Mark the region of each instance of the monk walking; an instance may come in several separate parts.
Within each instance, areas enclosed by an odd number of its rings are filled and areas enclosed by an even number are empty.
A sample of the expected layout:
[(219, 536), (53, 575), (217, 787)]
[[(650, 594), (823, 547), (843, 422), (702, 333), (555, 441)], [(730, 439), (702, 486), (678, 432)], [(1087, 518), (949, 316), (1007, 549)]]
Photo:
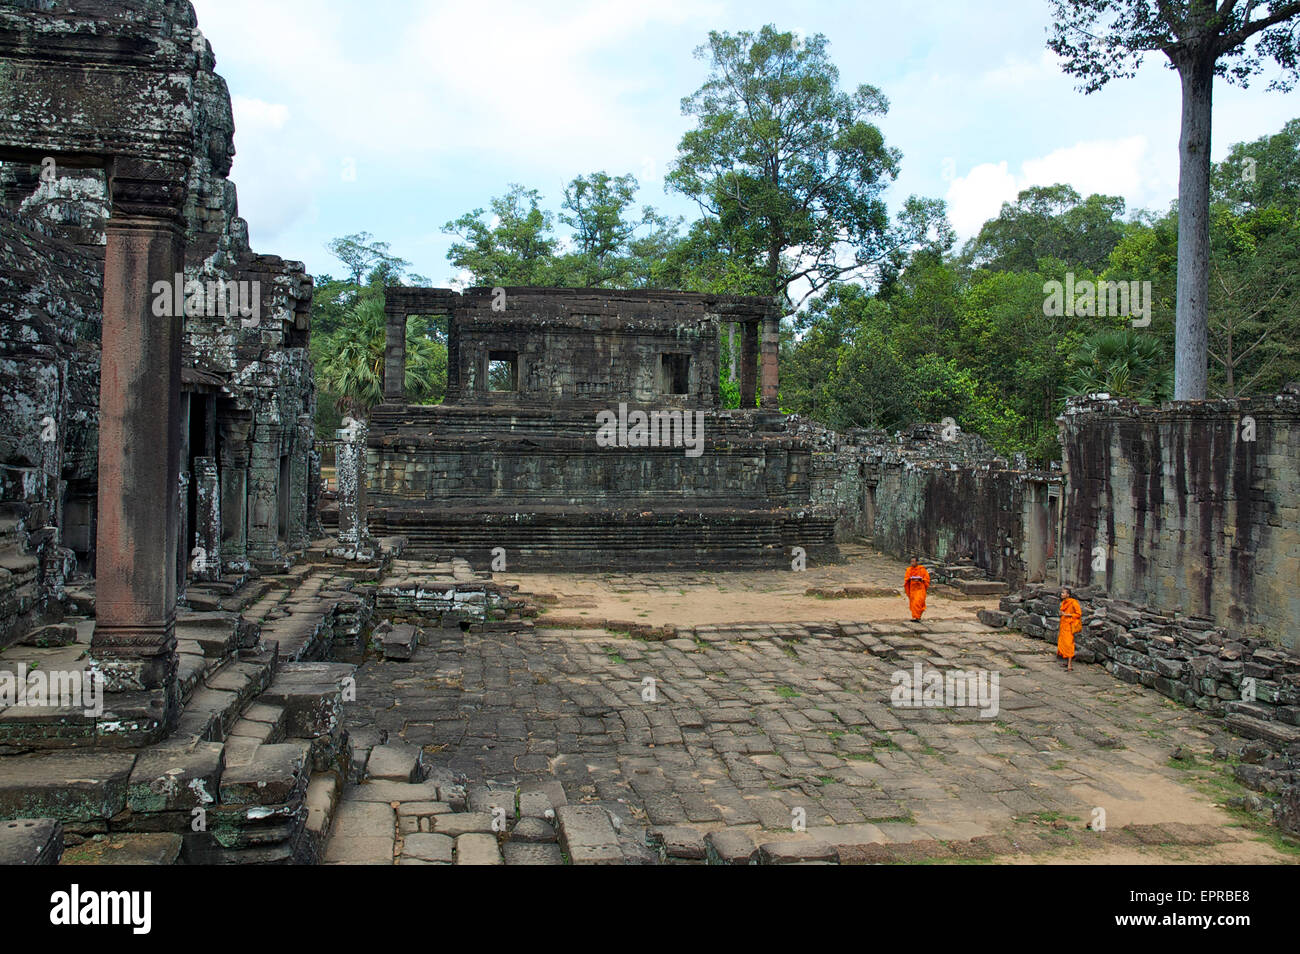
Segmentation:
[(1082, 612), (1080, 603), (1073, 598), (1068, 587), (1061, 590), (1060, 619), (1058, 638), (1057, 655), (1066, 660), (1066, 671), (1072, 671), (1072, 663), (1075, 653), (1075, 637), (1082, 629)]
[(926, 607), (926, 594), (931, 581), (928, 571), (924, 566), (920, 564), (917, 558), (913, 557), (910, 564), (905, 573), (904, 591), (909, 601), (909, 605), (913, 621), (920, 621)]

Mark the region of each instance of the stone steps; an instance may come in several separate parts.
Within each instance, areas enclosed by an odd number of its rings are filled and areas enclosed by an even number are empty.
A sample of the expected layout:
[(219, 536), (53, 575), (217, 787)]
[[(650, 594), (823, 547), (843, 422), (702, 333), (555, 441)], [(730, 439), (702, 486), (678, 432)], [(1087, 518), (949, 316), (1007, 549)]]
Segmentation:
[[(354, 770), (353, 752), (341, 720), (344, 691), (356, 668), (351, 664), (285, 660), (272, 631), (260, 640), (258, 625), (228, 610), (181, 613), (178, 623), (181, 683), (185, 704), (175, 730), (159, 743), (117, 751), (88, 748), (0, 757), (0, 819), (36, 814), (59, 821), (78, 856), (76, 863), (105, 863), (138, 855), (167, 860), (167, 850), (136, 835), (170, 833), (171, 856), (192, 863), (299, 863), (316, 861), (329, 833), (343, 780)], [(283, 601), (301, 597), (293, 609), (327, 640), (339, 612), (358, 625), (369, 615), (363, 599), (335, 586), (333, 571), (316, 578), (307, 567), (267, 590)], [(136, 695), (143, 706), (146, 694), (109, 694), (105, 719), (121, 719)], [(87, 728), (69, 723), (67, 730), (96, 741), (94, 719)], [(206, 827), (193, 830), (200, 814)]]

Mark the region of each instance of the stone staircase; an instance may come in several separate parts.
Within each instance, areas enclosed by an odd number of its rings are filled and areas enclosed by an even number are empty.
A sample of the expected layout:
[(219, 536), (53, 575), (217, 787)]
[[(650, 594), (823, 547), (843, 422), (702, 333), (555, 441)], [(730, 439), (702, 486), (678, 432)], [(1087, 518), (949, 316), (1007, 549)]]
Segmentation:
[[(354, 757), (342, 716), (344, 700), (353, 693), (353, 663), (325, 661), (337, 642), (348, 648), (363, 643), (374, 599), (367, 591), (353, 592), (357, 572), (308, 564), (234, 588), (219, 584), (191, 585), (191, 607), (180, 607), (176, 624), (183, 709), (172, 733), (150, 745), (115, 747), (107, 733), (120, 708), (110, 694), (101, 714), (13, 706), (0, 712), (0, 820), (38, 817), (56, 820), (72, 860), (89, 864), (133, 857), (211, 864), (314, 863), (319, 857), (344, 782), (353, 771)], [(58, 648), (11, 647), (0, 659), (0, 667), (32, 666), (85, 668), (94, 621), (80, 620), (74, 642)]]

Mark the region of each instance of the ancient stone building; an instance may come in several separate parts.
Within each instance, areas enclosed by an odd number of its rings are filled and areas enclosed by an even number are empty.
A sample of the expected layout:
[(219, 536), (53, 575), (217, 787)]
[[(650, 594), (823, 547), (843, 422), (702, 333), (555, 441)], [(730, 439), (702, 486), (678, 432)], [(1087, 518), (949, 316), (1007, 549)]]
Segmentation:
[[(237, 579), (251, 567), (282, 568), (306, 545), (314, 529), (317, 459), (313, 445), (314, 390), (307, 350), (311, 281), (300, 264), (252, 253), (229, 175), (234, 148), (230, 96), (187, 3), (80, 4), (76, 17), (56, 8), (41, 15), (5, 10), (0, 46), (13, 63), (36, 60), (61, 43), (63, 66), (49, 81), (79, 82), (80, 71), (106, 55), (76, 49), (77, 39), (104, 30), (145, 38), (139, 51), (98, 67), (121, 79), (142, 98), (111, 105), (128, 114), (119, 121), (159, 135), (146, 91), (156, 87), (186, 91), (164, 138), (170, 140), (171, 211), (186, 248), (165, 286), (147, 288), (150, 317), (176, 327), (180, 354), (176, 547), (173, 564), (178, 592), (191, 580)], [(114, 120), (93, 85), (82, 82), (79, 106), (92, 129), (41, 123), (28, 85), (14, 84), (4, 94), (13, 112), (13, 142), (0, 165), (0, 536), (0, 645), (60, 599), (70, 579), (88, 579), (96, 570), (100, 366), (104, 264), (114, 208), (109, 182), (127, 180), (85, 151), (94, 135), (111, 136)]]
[[(367, 462), (370, 530), (404, 535), (414, 555), (460, 556), (486, 568), (496, 551), (509, 567), (558, 566), (780, 565), (799, 547), (807, 554), (828, 554), (833, 546), (832, 521), (809, 506), (809, 445), (785, 432), (776, 403), (776, 307), (764, 298), (717, 297), (675, 292), (519, 288), (448, 290), (397, 288), (388, 290), (389, 340), (385, 401), (370, 414)], [(438, 407), (402, 403), (404, 329), (408, 315), (447, 314), (449, 330), (448, 398)], [(718, 399), (719, 330), (730, 321), (745, 329), (741, 394), (756, 394), (760, 371), (758, 336), (762, 327), (762, 407), (723, 410)]]

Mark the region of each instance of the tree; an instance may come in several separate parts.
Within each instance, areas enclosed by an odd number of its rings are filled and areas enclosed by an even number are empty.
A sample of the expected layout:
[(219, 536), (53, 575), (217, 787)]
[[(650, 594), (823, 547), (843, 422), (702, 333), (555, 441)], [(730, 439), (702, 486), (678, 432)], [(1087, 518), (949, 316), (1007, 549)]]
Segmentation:
[(1241, 216), (1221, 206), (1214, 209), (1210, 295), (1209, 354), (1212, 361), (1210, 387), (1217, 396), (1235, 398), (1249, 396), (1263, 385), (1274, 391), (1286, 382), (1283, 376), (1296, 370), (1296, 343), (1300, 338), (1300, 309), (1294, 299), (1300, 273), (1300, 228), (1286, 211), (1271, 206)]
[(1154, 337), (1126, 328), (1101, 331), (1089, 338), (1076, 354), (1076, 370), (1066, 386), (1069, 394), (1108, 393), (1112, 396), (1130, 398), (1146, 404), (1157, 404), (1167, 399), (1172, 389), (1171, 371), (1165, 351)]
[(1033, 270), (1044, 257), (1058, 259), (1072, 266), (1098, 271), (1103, 268), (1111, 251), (1124, 235), (1125, 202), (1121, 197), (1093, 195), (1085, 200), (1069, 185), (1056, 184), (1049, 186), (1035, 186), (1020, 192), (1015, 203), (1004, 203), (998, 217), (985, 223), (976, 237), (967, 246), (966, 255), (974, 264), (994, 270)]
[(1176, 312), (1175, 400), (1197, 400), (1206, 398), (1208, 378), (1210, 148), (1213, 82), (1217, 75), (1244, 86), (1272, 58), (1283, 70), (1269, 87), (1288, 91), (1294, 83), (1300, 63), (1300, 41), (1294, 21), (1300, 16), (1300, 0), (1205, 0), (1050, 0), (1054, 10), (1053, 33), (1047, 46), (1065, 60), (1065, 71), (1084, 80), (1080, 89), (1090, 94), (1114, 79), (1134, 76), (1146, 52), (1162, 52), (1179, 75), (1182, 88)]
[(1262, 137), (1251, 143), (1239, 143), (1233, 146), (1227, 159), (1215, 166), (1212, 176), (1213, 201), (1228, 203), (1238, 212), (1272, 206), (1295, 208), (1300, 199), (1300, 118), (1287, 122), (1279, 133)]
[(443, 231), (459, 238), (449, 249), (448, 258), (454, 266), (470, 274), (470, 284), (482, 286), (518, 286), (555, 284), (555, 252), (557, 243), (553, 233), (553, 213), (541, 209), (541, 193), (512, 183), (506, 195), (490, 200), (491, 218), (485, 220), (485, 210), (476, 209), (445, 225)]
[[(376, 273), (383, 285), (400, 285), (411, 263), (389, 253), (390, 244), (386, 242), (375, 242), (371, 233), (361, 232), (334, 239), (326, 245), (329, 251), (347, 266), (353, 285), (359, 286), (365, 283), (369, 277)], [(410, 276), (419, 283), (428, 283), (422, 276)]]
[(802, 42), (768, 24), (757, 33), (710, 33), (709, 42), (695, 53), (711, 62), (711, 72), (701, 88), (682, 101), (683, 114), (696, 118), (696, 127), (684, 134), (666, 186), (695, 200), (706, 215), (716, 219), (730, 247), (764, 277), (764, 294), (789, 296), (791, 285), (804, 280), (809, 296), (830, 283), (888, 264), (892, 255), (921, 231), (942, 228), (942, 203), (911, 199), (907, 224), (892, 228), (882, 192), (898, 173), (899, 151), (888, 146), (872, 118), (885, 115), (889, 103), (878, 89), (863, 84), (850, 93), (839, 90), (839, 72), (827, 55), (827, 39), (819, 34)]
[[(339, 411), (359, 417), (382, 400), (385, 339), (384, 298), (373, 295), (362, 300), (349, 311), (339, 329), (332, 334), (313, 342), (314, 363), (323, 388), (335, 397)], [(412, 403), (435, 403), (445, 393), (447, 353), (445, 344), (428, 336), (422, 319), (411, 315), (406, 327), (406, 394)]]

